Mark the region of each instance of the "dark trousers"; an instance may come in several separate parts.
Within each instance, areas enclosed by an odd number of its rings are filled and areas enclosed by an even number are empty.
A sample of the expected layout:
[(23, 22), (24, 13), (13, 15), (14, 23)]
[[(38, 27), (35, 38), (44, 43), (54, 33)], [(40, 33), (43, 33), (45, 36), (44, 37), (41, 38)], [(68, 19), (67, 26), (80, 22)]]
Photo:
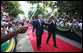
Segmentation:
[(33, 33), (34, 31), (34, 26), (32, 31)]
[(37, 37), (36, 41), (37, 39), (37, 47), (41, 46), (42, 38), (42, 34), (38, 34)]
[(24, 22), (20, 24), (23, 26), (24, 24)]
[(55, 39), (56, 35), (55, 32), (51, 32), (49, 33), (48, 31), (49, 37), (48, 35), (47, 42), (48, 42), (51, 36), (52, 34), (53, 36), (53, 40), (55, 46), (56, 44), (56, 37)]

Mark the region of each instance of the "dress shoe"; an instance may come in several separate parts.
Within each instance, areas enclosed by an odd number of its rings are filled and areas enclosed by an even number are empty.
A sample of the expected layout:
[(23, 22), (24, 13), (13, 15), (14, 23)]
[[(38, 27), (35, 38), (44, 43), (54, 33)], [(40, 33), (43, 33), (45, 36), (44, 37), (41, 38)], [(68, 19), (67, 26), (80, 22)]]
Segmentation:
[(38, 50), (40, 50), (41, 46), (40, 47), (39, 45)]
[(55, 45), (53, 46), (57, 48), (57, 46)]
[(46, 42), (47, 44), (49, 43), (47, 42)]

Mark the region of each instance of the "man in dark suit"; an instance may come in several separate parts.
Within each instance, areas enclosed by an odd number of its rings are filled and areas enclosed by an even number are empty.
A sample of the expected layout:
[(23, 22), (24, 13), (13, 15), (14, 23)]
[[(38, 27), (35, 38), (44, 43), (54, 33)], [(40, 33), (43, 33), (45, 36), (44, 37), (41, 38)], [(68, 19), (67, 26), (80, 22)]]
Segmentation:
[(50, 38), (52, 34), (53, 36), (54, 47), (56, 47), (57, 49), (56, 42), (56, 38), (54, 37), (56, 37), (55, 33), (56, 35), (55, 31), (56, 33), (56, 26), (55, 17), (53, 16), (52, 15), (51, 20), (48, 21), (49, 25), (48, 26), (48, 33), (49, 35), (47, 39), (47, 45)]
[(40, 49), (41, 48), (41, 44), (43, 31), (43, 25), (46, 25), (44, 21), (43, 19), (42, 21), (42, 15), (40, 15), (42, 14), (38, 15), (38, 19), (34, 22), (34, 28), (36, 29), (36, 33), (37, 39), (36, 38), (37, 42), (37, 48)]

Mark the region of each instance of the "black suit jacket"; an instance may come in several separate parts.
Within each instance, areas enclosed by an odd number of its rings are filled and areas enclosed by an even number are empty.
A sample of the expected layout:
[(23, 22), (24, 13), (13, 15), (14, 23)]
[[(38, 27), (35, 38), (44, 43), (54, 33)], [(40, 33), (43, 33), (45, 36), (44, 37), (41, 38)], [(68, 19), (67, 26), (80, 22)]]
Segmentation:
[(34, 27), (36, 30), (36, 35), (44, 34), (43, 33), (43, 25), (46, 25), (44, 21), (42, 19), (41, 22), (41, 27), (39, 21), (40, 20), (36, 20), (34, 23)]
[[(55, 32), (56, 28), (56, 20), (54, 25), (54, 23), (53, 23), (49, 25), (48, 26), (48, 32)], [(48, 20), (48, 23), (52, 21), (53, 20)]]

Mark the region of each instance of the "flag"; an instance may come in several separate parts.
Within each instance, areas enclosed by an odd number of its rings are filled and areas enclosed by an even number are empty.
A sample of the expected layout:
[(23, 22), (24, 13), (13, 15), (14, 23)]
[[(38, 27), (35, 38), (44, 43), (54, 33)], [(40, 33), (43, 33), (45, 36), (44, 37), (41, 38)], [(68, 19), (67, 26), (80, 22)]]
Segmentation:
[(39, 10), (39, 8), (37, 8), (34, 12), (32, 16), (35, 16)]

